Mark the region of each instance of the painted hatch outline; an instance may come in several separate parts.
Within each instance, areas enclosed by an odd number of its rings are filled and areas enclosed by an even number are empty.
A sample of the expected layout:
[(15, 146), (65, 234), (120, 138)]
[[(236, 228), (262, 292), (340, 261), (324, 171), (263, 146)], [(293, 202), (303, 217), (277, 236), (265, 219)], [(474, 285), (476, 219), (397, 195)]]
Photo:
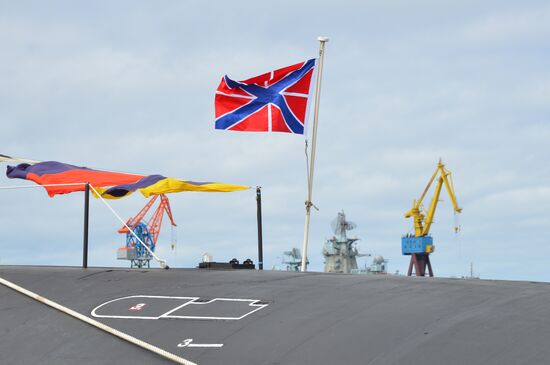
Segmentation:
[[(143, 295), (132, 295), (107, 301), (94, 308), (91, 312), (91, 316), (98, 318), (136, 319), (145, 319), (156, 320), (164, 318), (177, 319), (215, 320), (240, 320), (259, 310), (270, 305), (257, 299), (216, 298), (214, 298), (203, 302), (200, 297), (183, 297), (165, 296)], [(95, 312), (102, 307), (118, 301), (132, 298), (143, 298), (166, 299), (171, 299), (188, 300), (183, 304), (179, 305), (172, 309), (158, 316), (138, 316), (108, 315), (98, 314)], [(238, 302), (249, 302), (249, 307), (255, 307), (254, 309), (239, 317), (207, 316), (187, 316), (169, 315), (172, 313), (180, 309), (190, 305), (203, 305), (212, 303), (217, 301)]]

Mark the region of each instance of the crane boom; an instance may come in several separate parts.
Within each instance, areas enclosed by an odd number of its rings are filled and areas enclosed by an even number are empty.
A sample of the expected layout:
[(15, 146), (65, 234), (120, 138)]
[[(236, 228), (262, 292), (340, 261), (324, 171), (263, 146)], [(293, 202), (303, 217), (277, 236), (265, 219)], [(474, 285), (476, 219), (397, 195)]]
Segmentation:
[[(451, 172), (447, 169), (446, 169), (440, 158), (436, 169), (419, 199), (413, 202), (413, 206), (409, 211), (405, 213), (405, 218), (413, 217), (415, 228), (415, 237), (427, 236), (431, 227), (439, 199), (440, 194), (443, 184), (445, 187), (453, 205), (454, 212), (459, 213), (463, 210), (459, 208), (457, 203), (453, 185)], [(423, 200), (438, 174), (440, 174), (435, 188), (435, 192), (426, 216), (421, 210)]]
[(124, 226), (118, 230), (118, 233), (128, 233), (129, 231), (127, 227), (126, 226), (130, 227), (132, 230), (136, 228), (137, 224), (142, 221), (145, 216), (154, 203), (158, 197), (158, 195), (153, 195), (153, 196), (140, 211), (135, 217), (132, 217), (128, 219), (125, 226)]
[(160, 195), (161, 201), (160, 205), (154, 213), (153, 217), (149, 223), (149, 231), (152, 235), (153, 241), (156, 244), (161, 228), (163, 218), (165, 211), (171, 221), (172, 226), (176, 226), (172, 216), (170, 205), (167, 197), (164, 194)]

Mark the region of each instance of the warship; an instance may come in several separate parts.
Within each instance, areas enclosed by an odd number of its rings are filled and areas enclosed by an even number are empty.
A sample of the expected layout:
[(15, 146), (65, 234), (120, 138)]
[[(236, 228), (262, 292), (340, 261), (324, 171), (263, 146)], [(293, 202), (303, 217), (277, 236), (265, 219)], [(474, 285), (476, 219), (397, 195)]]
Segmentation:
[[(203, 364), (371, 364), (434, 364), (550, 364), (550, 349), (547, 345), (550, 328), (550, 284), (544, 283), (414, 277), (391, 275), (348, 275), (325, 273), (260, 270), (147, 269), (8, 266), (0, 266), (0, 346), (0, 364)], [(105, 329), (115, 330), (129, 337), (118, 337)], [(98, 322), (102, 327), (91, 325), (85, 318)], [(141, 342), (129, 342), (130, 337)]]
[(358, 267), (357, 257), (371, 257), (371, 254), (359, 253), (357, 246), (358, 238), (352, 238), (348, 237), (346, 232), (356, 228), (356, 224), (346, 219), (345, 213), (343, 209), (331, 223), (331, 225), (334, 235), (324, 243), (322, 253), (325, 259), (324, 272), (330, 273), (373, 274), (387, 274), (387, 265), (388, 261), (383, 256), (377, 255), (374, 256), (370, 265), (365, 264), (363, 268)]
[(356, 245), (358, 238), (348, 238), (346, 232), (356, 228), (356, 224), (346, 220), (345, 212), (342, 210), (332, 222), (331, 225), (334, 235), (325, 242), (322, 252), (325, 259), (324, 271), (331, 273), (349, 273), (358, 272), (357, 257), (368, 256), (358, 252)]

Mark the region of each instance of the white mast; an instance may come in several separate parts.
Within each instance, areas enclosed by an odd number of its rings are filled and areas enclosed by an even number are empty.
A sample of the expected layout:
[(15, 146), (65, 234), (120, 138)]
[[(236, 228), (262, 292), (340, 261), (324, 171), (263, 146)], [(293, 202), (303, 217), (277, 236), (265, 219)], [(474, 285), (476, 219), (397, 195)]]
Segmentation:
[(324, 55), (324, 50), (325, 44), (330, 39), (327, 37), (317, 37), (320, 44), (317, 75), (317, 81), (315, 99), (312, 136), (311, 157), (310, 156), (309, 170), (308, 183), (307, 198), (305, 203), (306, 207), (306, 215), (304, 231), (304, 237), (302, 253), (301, 271), (306, 272), (307, 254), (307, 249), (309, 233), (310, 216), (311, 206), (313, 205), (311, 201), (312, 197), (312, 192), (314, 171), (314, 167), (316, 147), (317, 128), (321, 83)]

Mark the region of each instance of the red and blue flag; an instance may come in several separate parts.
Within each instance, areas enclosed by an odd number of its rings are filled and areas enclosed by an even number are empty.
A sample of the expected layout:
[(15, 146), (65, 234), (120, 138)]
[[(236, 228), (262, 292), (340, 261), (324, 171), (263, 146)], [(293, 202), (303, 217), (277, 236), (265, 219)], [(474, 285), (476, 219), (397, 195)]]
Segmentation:
[(227, 75), (223, 77), (217, 89), (215, 99), (215, 128), (224, 130), (266, 132), (282, 132), (300, 134), (304, 134), (304, 130), (310, 86), (315, 65), (315, 58), (270, 72), (242, 81), (231, 80)]

